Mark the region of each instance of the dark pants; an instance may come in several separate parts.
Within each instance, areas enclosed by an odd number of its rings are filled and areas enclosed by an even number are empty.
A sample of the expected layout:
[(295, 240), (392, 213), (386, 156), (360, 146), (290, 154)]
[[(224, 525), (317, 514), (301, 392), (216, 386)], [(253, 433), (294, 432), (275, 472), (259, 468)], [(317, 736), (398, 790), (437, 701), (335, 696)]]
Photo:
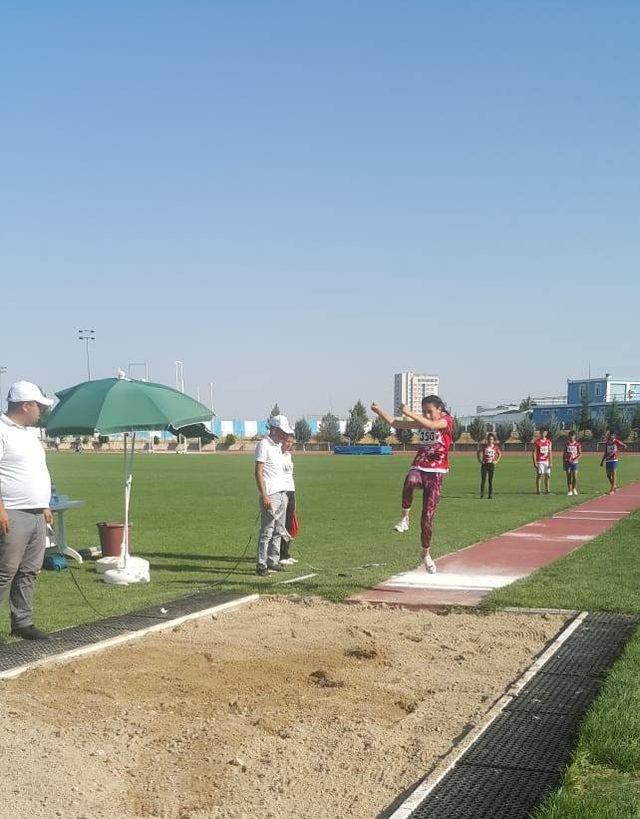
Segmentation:
[(287, 494), (288, 500), (285, 524), (287, 535), (283, 535), (281, 543), (281, 559), (290, 559), (289, 545), (292, 538), (288, 537), (291, 530), (293, 518), (296, 508), (296, 504), (295, 491), (290, 491), (285, 494)]
[(488, 478), (488, 492), (490, 498), (493, 492), (493, 481), (495, 469), (495, 464), (491, 463), (489, 464), (481, 463), (481, 482), (480, 491), (482, 496), (485, 490), (485, 486)]
[(12, 628), (21, 628), (32, 625), (32, 615), (33, 595), (37, 577), (43, 563), (46, 535), (46, 525), (42, 511), (7, 510), (10, 527), (9, 533), (0, 535), (0, 603), (8, 587)]

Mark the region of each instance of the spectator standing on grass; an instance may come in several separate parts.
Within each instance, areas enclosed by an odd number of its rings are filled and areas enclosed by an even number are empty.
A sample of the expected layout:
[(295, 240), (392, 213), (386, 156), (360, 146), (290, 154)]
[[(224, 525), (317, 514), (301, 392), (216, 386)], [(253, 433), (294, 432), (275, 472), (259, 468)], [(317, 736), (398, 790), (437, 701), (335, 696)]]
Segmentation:
[(280, 564), (292, 565), (299, 561), (290, 555), (290, 542), (296, 538), (298, 530), (298, 525), (296, 511), (296, 499), (292, 453), (295, 441), (295, 435), (287, 435), (282, 444), (284, 464), (284, 473), (286, 485), (287, 505), (284, 531), (282, 535), (280, 554)]
[(485, 441), (479, 445), (477, 452), (477, 457), (481, 467), (480, 497), (484, 498), (485, 486), (488, 479), (488, 499), (492, 499), (493, 495), (493, 482), (495, 470), (495, 466), (499, 463), (502, 455), (500, 448), (493, 433), (488, 433)]
[(30, 428), (37, 425), (43, 407), (50, 407), (54, 401), (46, 397), (36, 385), (26, 381), (19, 381), (12, 385), (9, 392), (7, 413), (0, 416), (0, 603), (8, 588), (12, 634), (30, 640), (47, 639), (47, 635), (33, 625), (32, 611), (34, 590), (38, 574), (43, 564), (47, 525), (52, 523), (52, 514), (50, 509), (51, 481), (42, 444)]
[(577, 475), (579, 467), (579, 463), (582, 453), (582, 447), (580, 441), (577, 440), (577, 435), (575, 431), (571, 430), (568, 435), (568, 439), (563, 452), (563, 466), (566, 473), (567, 483), (567, 495), (578, 495), (577, 486)]
[(280, 546), (285, 527), (286, 513), (288, 500), (287, 493), (288, 480), (285, 475), (285, 460), (282, 445), (286, 438), (294, 433), (285, 415), (275, 415), (268, 419), (269, 433), (258, 442), (255, 455), (255, 476), (260, 498), (261, 520), (258, 542), (257, 565), (257, 575), (266, 576), (272, 571), (287, 571), (280, 561)]
[(609, 480), (610, 488), (607, 494), (614, 494), (617, 489), (617, 470), (620, 450), (627, 450), (627, 445), (617, 438), (612, 430), (609, 430), (604, 445), (604, 453), (600, 465), (605, 464), (607, 480)]
[(549, 437), (547, 428), (541, 428), (540, 433), (540, 437), (533, 442), (532, 456), (534, 468), (536, 475), (536, 491), (538, 495), (541, 494), (541, 478), (544, 486), (544, 491), (546, 495), (550, 495), (550, 480), (552, 464), (552, 443)]

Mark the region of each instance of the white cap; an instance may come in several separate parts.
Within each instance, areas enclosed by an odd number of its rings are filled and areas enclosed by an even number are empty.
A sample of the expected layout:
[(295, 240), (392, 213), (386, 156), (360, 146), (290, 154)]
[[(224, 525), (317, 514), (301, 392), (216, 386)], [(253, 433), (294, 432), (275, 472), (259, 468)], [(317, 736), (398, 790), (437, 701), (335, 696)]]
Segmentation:
[(281, 415), (271, 416), (268, 420), (268, 424), (270, 428), (275, 428), (280, 429), (284, 433), (288, 435), (294, 434), (294, 430), (290, 427), (288, 419), (285, 415), (279, 414)]
[(41, 405), (49, 407), (53, 405), (54, 399), (49, 398), (44, 395), (38, 386), (30, 382), (22, 380), (14, 383), (10, 388), (7, 398), (8, 402), (15, 403), (34, 401)]

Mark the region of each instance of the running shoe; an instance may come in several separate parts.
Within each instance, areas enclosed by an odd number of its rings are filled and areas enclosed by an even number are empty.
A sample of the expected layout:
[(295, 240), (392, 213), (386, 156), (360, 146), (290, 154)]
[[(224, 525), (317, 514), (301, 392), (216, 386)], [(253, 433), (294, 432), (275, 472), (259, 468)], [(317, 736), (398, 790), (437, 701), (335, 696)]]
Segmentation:
[(267, 567), (270, 572), (283, 572), (287, 571), (286, 567), (282, 565), (282, 561), (276, 563), (267, 563)]
[(423, 563), (428, 574), (434, 574), (438, 571), (435, 563), (428, 553), (423, 559)]
[(401, 533), (405, 532), (409, 530), (409, 520), (407, 517), (403, 517), (394, 527), (395, 531)]
[(280, 564), (283, 565), (292, 565), (298, 562), (299, 561), (294, 558), (290, 557), (288, 558), (284, 558), (280, 560)]

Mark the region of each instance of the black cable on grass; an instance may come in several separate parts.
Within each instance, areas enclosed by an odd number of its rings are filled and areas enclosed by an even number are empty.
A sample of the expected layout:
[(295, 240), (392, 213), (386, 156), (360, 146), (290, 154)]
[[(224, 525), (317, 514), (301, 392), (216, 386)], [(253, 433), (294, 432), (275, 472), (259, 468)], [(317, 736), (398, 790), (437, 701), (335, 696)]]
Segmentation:
[[(205, 584), (205, 589), (215, 588), (225, 582), (236, 570), (240, 564), (245, 558), (255, 534), (253, 531), (248, 539), (243, 551), (234, 564), (223, 577), (209, 583)], [(81, 587), (74, 573), (80, 569), (68, 564), (70, 575), (78, 591), (90, 609), (101, 618), (112, 616), (100, 611), (88, 598)], [(135, 614), (136, 617), (152, 619), (157, 619), (157, 615), (133, 613), (129, 613), (129, 615)], [(254, 528), (260, 516), (259, 514), (254, 524)]]

